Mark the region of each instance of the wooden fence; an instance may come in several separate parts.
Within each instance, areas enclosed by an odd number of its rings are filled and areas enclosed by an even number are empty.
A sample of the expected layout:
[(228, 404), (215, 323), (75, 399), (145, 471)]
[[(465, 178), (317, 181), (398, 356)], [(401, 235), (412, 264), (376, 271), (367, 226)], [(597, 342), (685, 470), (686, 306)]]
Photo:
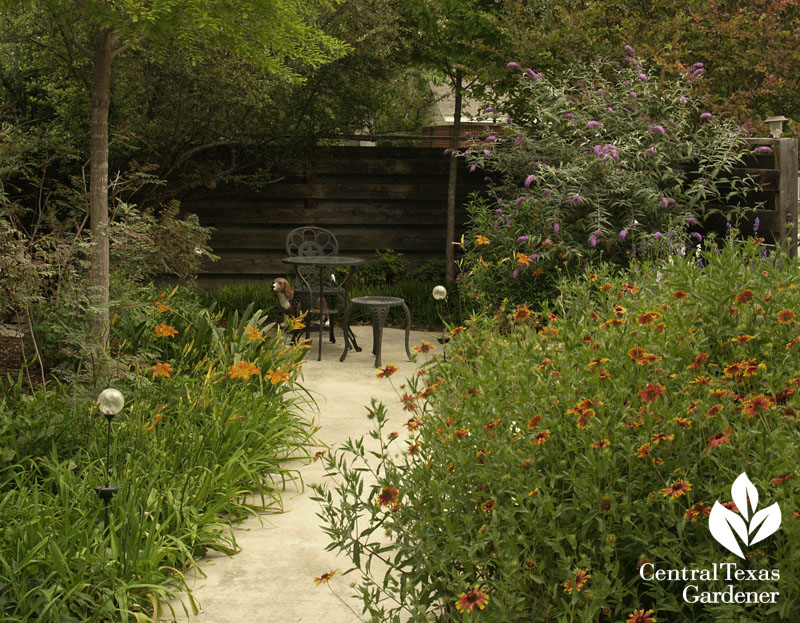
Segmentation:
[[(341, 254), (369, 259), (375, 257), (375, 250), (392, 249), (403, 253), (412, 268), (431, 260), (444, 258), (446, 206), (449, 159), (440, 148), (396, 147), (337, 147), (319, 150), (311, 163), (309, 175), (268, 185), (260, 192), (245, 192), (222, 188), (184, 199), (184, 210), (198, 215), (202, 225), (215, 227), (211, 245), (221, 260), (208, 265), (208, 271), (201, 276), (201, 283), (212, 284), (267, 280), (291, 271), (280, 261), (285, 255), (285, 237), (291, 229), (304, 225), (317, 225), (333, 230), (339, 241)], [(767, 146), (772, 153), (754, 153), (745, 167), (735, 169), (733, 173), (740, 176), (751, 175), (763, 188), (748, 199), (750, 203), (763, 202), (763, 208), (756, 211), (760, 221), (759, 233), (775, 244), (785, 245), (793, 256), (797, 251), (798, 190), (798, 139), (757, 138), (748, 140), (751, 147)], [(484, 188), (483, 173), (471, 173), (461, 162), (457, 199), (457, 238), (463, 232), (467, 217), (465, 207), (469, 193)]]
[(763, 202), (763, 208), (756, 210), (755, 214), (760, 220), (759, 235), (767, 234), (775, 244), (785, 247), (792, 257), (797, 257), (798, 203), (800, 199), (798, 191), (798, 140), (793, 138), (758, 138), (747, 140), (748, 144), (755, 149), (762, 146), (769, 147), (772, 153), (754, 155), (748, 167), (734, 170), (737, 175), (750, 175), (760, 184), (762, 191), (751, 199), (755, 202)]
[[(446, 209), (449, 159), (441, 149), (405, 147), (337, 147), (319, 150), (311, 165), (309, 175), (268, 185), (259, 192), (244, 192), (221, 188), (184, 199), (183, 210), (199, 215), (200, 224), (216, 228), (211, 243), (220, 260), (208, 265), (208, 271), (201, 276), (201, 282), (207, 284), (265, 280), (287, 273), (287, 266), (280, 261), (285, 255), (285, 238), (290, 229), (305, 225), (317, 225), (331, 230), (339, 240), (340, 254), (370, 259), (375, 257), (375, 250), (391, 249), (402, 252), (413, 268), (433, 259), (444, 260)], [(466, 219), (465, 205), (470, 192), (483, 188), (483, 174), (471, 173), (462, 165), (459, 170), (456, 219), (459, 237)]]

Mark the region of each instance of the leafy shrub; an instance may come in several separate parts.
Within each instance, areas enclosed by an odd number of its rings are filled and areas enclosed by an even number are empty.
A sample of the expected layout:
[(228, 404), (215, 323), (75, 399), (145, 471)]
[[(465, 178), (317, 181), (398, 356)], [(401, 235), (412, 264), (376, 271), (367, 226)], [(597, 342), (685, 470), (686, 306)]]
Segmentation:
[[(237, 548), (229, 522), (262, 509), (280, 508), (280, 487), (294, 476), (290, 462), (305, 459), (313, 430), (299, 413), (309, 403), (296, 380), (305, 347), (288, 347), (260, 312), (230, 313), (223, 328), (220, 315), (182, 307), (180, 293), (173, 291), (137, 307), (123, 308), (118, 312), (135, 311), (135, 321), (117, 320), (114, 337), (119, 348), (133, 358), (131, 371), (114, 384), (125, 392), (128, 405), (113, 421), (111, 464), (105, 465), (106, 420), (84, 392), (41, 390), (28, 397), (12, 387), (0, 397), (0, 526), (0, 581), (7, 586), (0, 600), (0, 619), (11, 623), (32, 621), (57, 622), (100, 620), (155, 621), (160, 602), (187, 589), (182, 572), (208, 548), (232, 554)], [(110, 467), (110, 481), (121, 488), (110, 504), (109, 532), (103, 530), (103, 506), (93, 488), (105, 482), (105, 468)]]
[[(389, 249), (383, 251), (375, 249), (375, 259), (368, 260), (358, 267), (353, 276), (352, 282), (355, 287), (389, 285), (399, 282), (408, 276), (408, 267), (402, 253)], [(346, 277), (348, 269), (339, 269), (337, 273), (337, 279), (342, 280)]]
[(704, 111), (697, 90), (703, 69), (695, 65), (683, 81), (659, 80), (631, 55), (621, 62), (601, 60), (575, 68), (559, 77), (544, 76), (527, 69), (521, 73), (518, 91), (496, 107), (511, 115), (502, 126), (502, 131), (471, 147), (465, 154), (472, 167), (487, 171), (491, 179), (488, 197), (474, 197), (469, 207), (470, 224), (466, 240), (462, 277), (470, 294), (486, 301), (534, 302), (554, 295), (561, 273), (575, 274), (587, 262), (602, 260), (625, 266), (630, 256), (640, 254), (660, 239), (695, 244), (703, 238), (696, 224), (721, 206), (736, 207), (752, 184), (730, 173), (746, 154), (743, 130)]
[[(408, 416), (409, 440), (390, 431), (384, 406), (372, 405), (374, 452), (362, 441), (351, 441), (326, 460), (330, 475), (337, 475), (336, 492), (317, 490), (332, 549), (342, 550), (352, 559), (365, 611), (379, 621), (461, 621), (463, 608), (482, 621), (574, 621), (606, 623), (685, 620), (695, 622), (796, 620), (800, 595), (796, 471), (799, 458), (800, 291), (795, 287), (798, 262), (760, 256), (760, 244), (731, 241), (727, 248), (706, 250), (702, 269), (694, 257), (656, 265), (637, 265), (621, 279), (601, 270), (566, 284), (551, 309), (536, 317), (526, 306), (500, 311), (494, 319), (478, 319), (459, 329), (448, 348), (448, 359), (399, 387)], [(714, 504), (731, 502), (731, 484), (745, 471), (760, 493), (759, 509), (776, 502), (784, 515), (780, 531), (735, 557), (710, 537), (707, 515)], [(733, 583), (736, 591), (781, 591), (777, 602), (760, 605), (683, 603), (681, 594), (686, 584), (698, 585), (697, 591), (726, 591), (725, 581), (663, 582), (641, 580), (638, 569), (649, 562), (657, 569), (711, 569), (714, 564), (735, 563), (739, 569), (779, 571), (780, 579)], [(748, 519), (742, 507), (730, 514)]]

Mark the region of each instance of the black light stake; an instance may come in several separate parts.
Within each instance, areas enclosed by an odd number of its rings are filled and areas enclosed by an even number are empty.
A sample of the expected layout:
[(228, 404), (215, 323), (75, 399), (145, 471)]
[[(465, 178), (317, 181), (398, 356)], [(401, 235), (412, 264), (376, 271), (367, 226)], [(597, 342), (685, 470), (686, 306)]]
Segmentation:
[(104, 503), (104, 529), (107, 533), (109, 522), (109, 510), (110, 502), (113, 497), (120, 489), (116, 486), (110, 485), (109, 469), (110, 461), (111, 429), (111, 424), (112, 420), (122, 409), (124, 405), (124, 398), (121, 392), (113, 388), (109, 388), (102, 391), (98, 397), (99, 410), (107, 418), (107, 453), (105, 467), (105, 485), (95, 487), (97, 494)]
[(436, 285), (433, 290), (432, 293), (433, 298), (439, 303), (439, 317), (443, 324), (442, 327), (442, 337), (436, 340), (442, 345), (443, 351), (443, 359), (446, 363), (446, 343), (449, 342), (449, 337), (445, 337), (445, 329), (444, 320), (441, 307), (447, 296), (447, 291), (445, 287), (440, 285)]

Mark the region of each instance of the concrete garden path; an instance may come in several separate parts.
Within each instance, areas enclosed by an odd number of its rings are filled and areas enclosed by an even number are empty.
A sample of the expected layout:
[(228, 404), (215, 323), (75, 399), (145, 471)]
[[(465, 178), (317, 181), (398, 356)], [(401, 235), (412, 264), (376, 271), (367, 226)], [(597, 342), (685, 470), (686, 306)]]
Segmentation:
[[(206, 577), (196, 572), (189, 574), (194, 596), (199, 603), (200, 612), (187, 618), (179, 604), (175, 601), (176, 619), (166, 612), (161, 620), (197, 623), (356, 623), (359, 619), (332, 592), (336, 593), (357, 612), (361, 613), (361, 602), (351, 598), (350, 583), (357, 579), (357, 574), (341, 575), (349, 566), (349, 560), (337, 559), (334, 553), (324, 551), (329, 540), (320, 527), (319, 506), (309, 498), (314, 494), (308, 485), (323, 482), (324, 469), (322, 461), (303, 464), (299, 471), (306, 486), (302, 491), (292, 485), (283, 495), (284, 512), (246, 520), (234, 528), (241, 552), (231, 557), (213, 553), (201, 560), (198, 565)], [(366, 407), (374, 397), (382, 401), (388, 408), (390, 430), (404, 431), (400, 426), (409, 418), (389, 380), (377, 378), (373, 364), (371, 327), (353, 327), (362, 352), (350, 351), (344, 362), (338, 362), (343, 344), (340, 334), (333, 345), (324, 337), (322, 359), (318, 363), (316, 345), (305, 358), (301, 383), (312, 393), (319, 410), (314, 420), (321, 426), (317, 438), (333, 449), (349, 438), (366, 437), (371, 428)], [(397, 329), (384, 329), (382, 364), (392, 363), (400, 369), (392, 379), (398, 387), (424, 360), (420, 354), (417, 364), (408, 361), (404, 349), (404, 331)], [(410, 342), (412, 347), (424, 339), (439, 346), (432, 333), (412, 332)], [(317, 586), (312, 579), (332, 570), (339, 571), (327, 585)]]

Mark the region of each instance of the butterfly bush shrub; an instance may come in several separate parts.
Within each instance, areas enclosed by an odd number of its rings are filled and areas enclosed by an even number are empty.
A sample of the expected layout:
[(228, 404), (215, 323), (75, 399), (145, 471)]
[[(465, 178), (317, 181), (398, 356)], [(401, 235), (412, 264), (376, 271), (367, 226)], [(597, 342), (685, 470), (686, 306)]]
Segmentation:
[[(477, 319), (453, 330), (445, 363), (439, 355), (425, 372), (398, 388), (410, 420), (388, 419), (384, 408), (371, 409), (380, 445), (372, 458), (362, 442), (352, 442), (328, 459), (329, 471), (338, 477), (337, 497), (322, 491), (323, 513), (334, 547), (352, 556), (365, 609), (378, 621), (438, 621), (632, 623), (682, 621), (698, 623), (796, 621), (800, 594), (800, 506), (796, 473), (800, 454), (800, 288), (796, 287), (797, 262), (760, 256), (760, 243), (730, 240), (725, 248), (704, 251), (702, 269), (693, 256), (650, 267), (640, 264), (617, 277), (609, 266), (566, 283), (549, 312), (537, 317), (524, 306), (505, 309), (502, 332), (492, 318)], [(638, 573), (643, 564), (659, 569), (710, 569), (724, 562), (760, 574), (779, 570), (779, 579), (733, 582), (735, 591), (778, 591), (778, 601), (761, 605), (685, 603), (681, 595), (687, 584), (697, 585), (696, 594), (728, 590), (725, 581), (644, 581)], [(758, 511), (778, 504), (783, 519), (779, 529), (757, 544), (741, 544), (743, 559), (712, 538), (709, 515), (717, 502), (745, 523), (754, 517), (736, 506), (747, 486), (759, 491)]]
[(530, 302), (552, 294), (560, 273), (581, 271), (587, 262), (602, 260), (625, 266), (631, 256), (667, 252), (681, 242), (696, 244), (704, 237), (698, 226), (703, 217), (723, 206), (737, 207), (753, 184), (730, 174), (747, 152), (742, 129), (705, 111), (696, 93), (703, 69), (694, 65), (680, 82), (658, 79), (630, 55), (620, 62), (600, 60), (552, 77), (509, 63), (509, 71), (520, 72), (518, 89), (492, 108), (507, 114), (501, 131), (473, 144), (464, 154), (473, 169), (485, 170), (490, 185), (487, 195), (475, 197), (469, 206), (469, 229), (462, 243), (465, 252), (461, 277), (469, 293), (487, 303), (503, 300)]

